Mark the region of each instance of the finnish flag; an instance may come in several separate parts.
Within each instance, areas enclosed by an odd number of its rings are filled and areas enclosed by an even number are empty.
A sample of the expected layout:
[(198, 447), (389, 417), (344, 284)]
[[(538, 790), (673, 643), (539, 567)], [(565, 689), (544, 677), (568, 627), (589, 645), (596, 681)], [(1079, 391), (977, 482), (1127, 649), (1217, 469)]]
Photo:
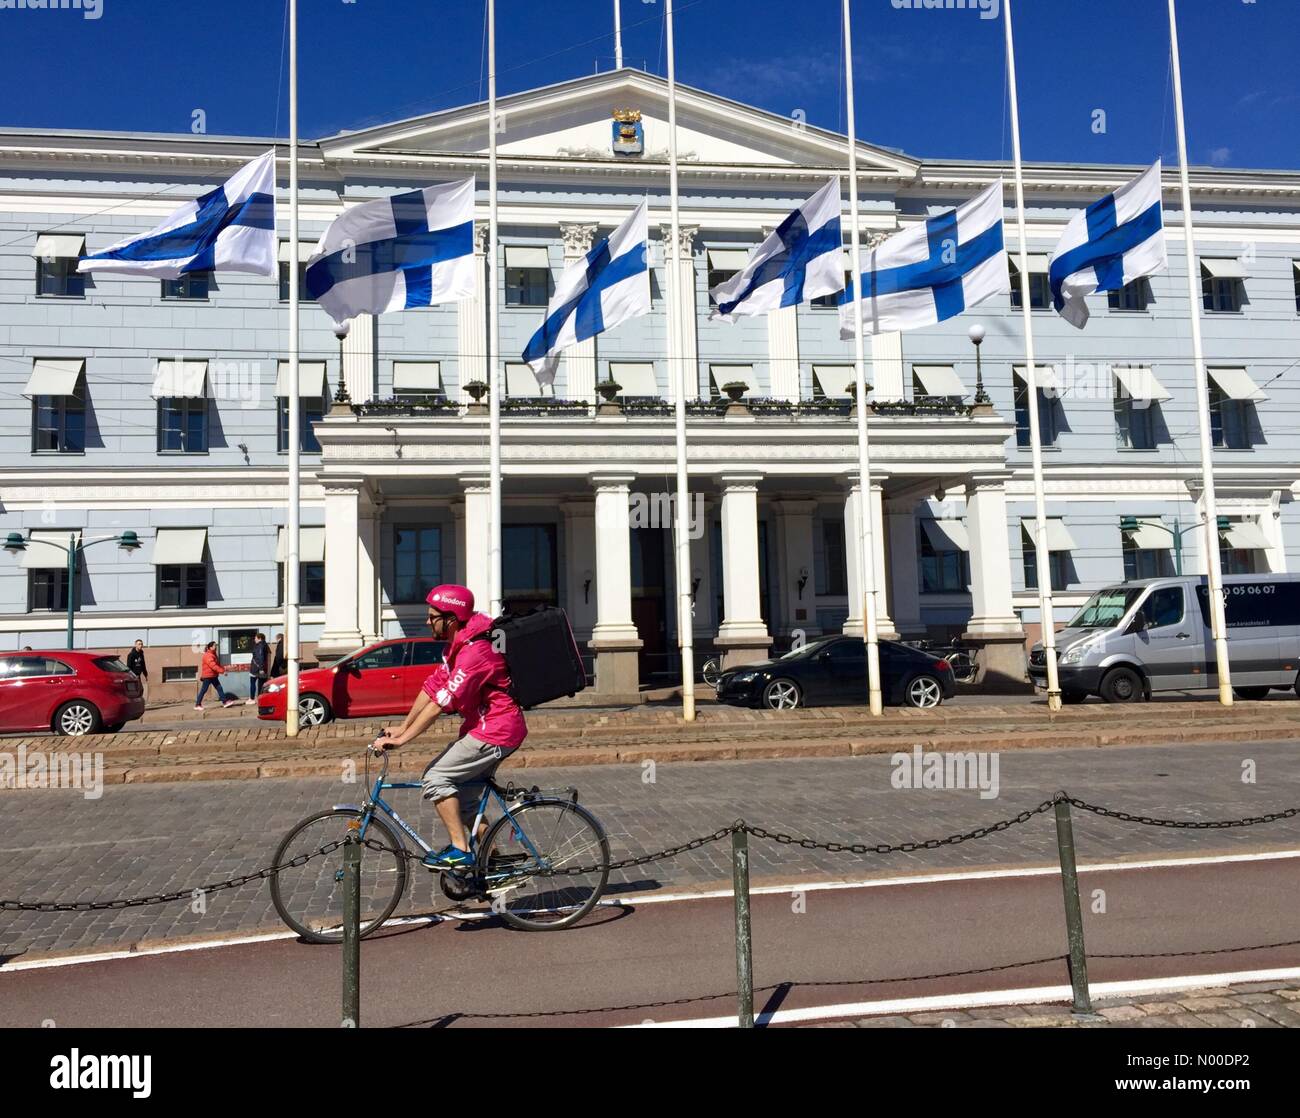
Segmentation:
[(1090, 316), (1085, 296), (1092, 293), (1118, 290), (1133, 280), (1164, 270), (1168, 264), (1161, 203), (1162, 166), (1159, 160), (1142, 175), (1091, 205), (1071, 219), (1049, 262), (1049, 280), (1055, 308), (1068, 323), (1082, 329)]
[(861, 290), (863, 330), (868, 335), (930, 326), (952, 317), (990, 297), (1009, 290), (1009, 270), (1003, 235), (1003, 183), (999, 180), (973, 199), (892, 236), (868, 253), (860, 284), (851, 284), (840, 303), (840, 334), (843, 339), (855, 337), (854, 299)]
[(650, 280), (646, 257), (648, 234), (647, 204), (643, 201), (609, 237), (603, 240), (562, 272), (547, 308), (545, 319), (528, 343), (521, 357), (533, 368), (539, 384), (553, 384), (560, 351), (635, 317), (648, 314), (651, 307)]
[(469, 298), (475, 294), (476, 281), (473, 247), (474, 178), (411, 191), (351, 207), (329, 225), (307, 265), (306, 289), (336, 323), (342, 324), (362, 313), (378, 314)]
[(271, 276), (277, 275), (274, 205), (275, 183), (275, 152), (270, 151), (242, 168), (220, 187), (180, 207), (162, 223), (145, 234), (130, 237), (99, 252), (80, 258), (78, 272), (108, 272), (173, 280), (193, 271), (235, 271)]
[(836, 177), (792, 212), (768, 238), (752, 250), (744, 268), (731, 279), (710, 290), (716, 305), (709, 319), (731, 322), (737, 317), (758, 315), (842, 291), (844, 286), (841, 222), (840, 180)]

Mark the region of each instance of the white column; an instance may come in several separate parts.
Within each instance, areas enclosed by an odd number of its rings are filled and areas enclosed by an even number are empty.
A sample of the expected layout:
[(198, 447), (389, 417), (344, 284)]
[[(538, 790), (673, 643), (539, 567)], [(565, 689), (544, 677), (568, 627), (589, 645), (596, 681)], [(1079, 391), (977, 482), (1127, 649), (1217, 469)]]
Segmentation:
[(323, 483), (325, 498), (325, 625), (317, 647), (317, 656), (322, 659), (335, 659), (358, 648), (363, 642), (359, 619), (358, 576), (358, 544), (361, 483), (359, 479), (331, 479)]
[(458, 343), (457, 373), (460, 403), (468, 402), (470, 398), (464, 390), (464, 385), (473, 381), (488, 382), (488, 375), (486, 355), (487, 345), (487, 270), (486, 253), (488, 226), (482, 222), (474, 222), (475, 293), (472, 297), (460, 301), (457, 306)]
[(925, 627), (921, 619), (918, 541), (915, 514), (916, 500), (885, 501), (890, 569), (889, 592), (894, 622), (899, 633), (905, 637), (924, 635)]
[[(678, 299), (679, 312), (677, 320), (681, 325), (680, 337), (676, 340), (680, 351), (679, 356), (687, 371), (688, 398), (692, 398), (699, 393), (699, 358), (698, 353), (696, 268), (693, 243), (700, 227), (683, 225), (679, 226), (678, 260), (678, 279), (675, 285), (667, 274), (667, 244), (671, 236), (671, 226), (661, 225), (661, 237), (664, 245), (665, 273), (668, 288), (664, 297)], [(667, 400), (676, 400), (677, 368), (670, 368)]]
[[(861, 514), (862, 498), (860, 476), (855, 473), (849, 476), (845, 505), (845, 540), (849, 598), (849, 613), (842, 630), (846, 635), (863, 636), (861, 571), (862, 565), (858, 551), (859, 537), (858, 518)], [(883, 639), (895, 639), (898, 635), (889, 614), (888, 573), (886, 563), (886, 544), (883, 531), (879, 529), (872, 534), (874, 569), (876, 589), (878, 635)], [(871, 487), (872, 523), (883, 527), (883, 492), (880, 484), (873, 482)]]
[(358, 626), (364, 642), (368, 642), (379, 638), (382, 630), (379, 606), (379, 580), (381, 553), (381, 538), (382, 504), (368, 503), (361, 510), (358, 527), (357, 548), (357, 574), (356, 591), (358, 603)]
[(643, 646), (631, 614), (631, 569), (629, 493), (633, 475), (598, 475), (591, 478), (595, 491), (594, 505), (596, 620), (589, 645), (596, 654), (596, 690), (602, 694), (635, 695), (639, 690), (638, 650)]
[[(807, 637), (820, 635), (815, 606), (814, 518), (817, 507), (816, 499), (775, 499), (770, 505), (777, 515), (776, 524), (779, 556), (776, 575), (778, 604), (773, 629), (786, 636), (796, 629)], [(799, 584), (802, 578), (807, 578), (801, 590)]]
[(728, 666), (764, 658), (772, 641), (761, 615), (757, 501), (759, 475), (724, 475), (721, 480), (723, 491), (721, 510), (722, 524), (724, 619), (718, 631), (717, 644), (724, 652), (724, 664)]
[(973, 636), (1023, 636), (1023, 627), (1012, 606), (1011, 565), (1005, 492), (1006, 475), (1001, 473), (971, 475), (966, 484), (967, 529), (970, 541), (972, 617), (967, 630)]
[[(596, 339), (594, 337), (579, 342), (565, 350), (563, 357), (565, 381), (562, 395), (568, 399), (594, 403), (596, 397), (595, 388), (597, 373)], [(564, 250), (564, 260), (566, 268), (575, 261), (585, 256), (591, 249), (598, 226), (593, 223), (561, 223), (560, 228)]]
[(377, 325), (375, 315), (361, 313), (352, 320), (349, 332), (342, 344), (343, 374), (349, 397), (356, 404), (368, 402), (375, 398), (377, 381)]
[(564, 518), (566, 607), (572, 627), (579, 639), (590, 636), (596, 621), (596, 542), (594, 501), (588, 500), (563, 500), (559, 506)]
[(471, 590), (480, 609), (487, 610), (490, 600), (489, 573), (491, 500), (490, 480), (485, 476), (460, 477), (464, 497), (462, 530), (464, 563), (462, 570), (463, 583)]

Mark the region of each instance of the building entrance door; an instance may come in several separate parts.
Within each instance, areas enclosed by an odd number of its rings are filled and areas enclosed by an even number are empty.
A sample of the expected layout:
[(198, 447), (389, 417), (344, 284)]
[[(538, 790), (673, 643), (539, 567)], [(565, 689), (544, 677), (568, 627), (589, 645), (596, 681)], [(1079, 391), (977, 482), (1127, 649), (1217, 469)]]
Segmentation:
[(667, 627), (665, 550), (667, 545), (667, 532), (661, 528), (632, 528), (631, 535), (632, 617), (642, 643), (638, 656), (638, 671), (642, 682), (666, 682), (673, 667), (669, 651)]

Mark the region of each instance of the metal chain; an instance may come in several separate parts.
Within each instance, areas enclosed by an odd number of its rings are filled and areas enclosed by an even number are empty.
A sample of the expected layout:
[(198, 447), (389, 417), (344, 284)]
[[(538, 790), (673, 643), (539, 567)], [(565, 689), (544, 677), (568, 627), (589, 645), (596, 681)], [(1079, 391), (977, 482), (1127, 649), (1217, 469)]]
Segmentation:
[(1115, 960), (1173, 958), (1196, 957), (1223, 954), (1229, 954), (1264, 950), (1276, 948), (1300, 946), (1300, 940), (1226, 948), (1213, 948), (1187, 951), (1147, 953), (1103, 954), (1088, 953), (1089, 962), (1099, 959)]
[(1235, 828), (1268, 823), (1300, 816), (1300, 808), (1293, 808), (1260, 816), (1231, 820), (1199, 821), (1174, 820), (1145, 816), (1141, 816), (1092, 804), (1061, 792), (1058, 797), (1073, 806), (1100, 816), (1143, 825), (1182, 829), (1216, 829)]

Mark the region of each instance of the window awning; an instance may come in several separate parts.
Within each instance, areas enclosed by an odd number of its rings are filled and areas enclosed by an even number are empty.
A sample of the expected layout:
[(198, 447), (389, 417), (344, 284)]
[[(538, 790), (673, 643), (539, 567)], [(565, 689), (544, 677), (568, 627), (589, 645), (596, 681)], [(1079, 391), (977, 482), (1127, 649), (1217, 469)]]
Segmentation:
[(927, 519), (921, 521), (923, 530), (932, 547), (937, 551), (970, 551), (968, 533), (964, 521), (957, 519)]
[(76, 259), (83, 255), (85, 250), (85, 236), (78, 234), (57, 234), (47, 233), (38, 235), (31, 255), (38, 259)]
[[(325, 392), (326, 362), (300, 361), (299, 368), (299, 399), (318, 400), (322, 398)], [(288, 398), (289, 392), (290, 362), (281, 359), (278, 363), (275, 395), (279, 398)]]
[(1223, 394), (1230, 399), (1257, 402), (1268, 400), (1267, 396), (1252, 379), (1245, 368), (1211, 368), (1207, 373)]
[[(27, 546), (21, 557), (21, 564), (24, 569), (33, 570), (53, 570), (66, 569), (68, 565), (68, 550), (70, 537), (76, 535), (77, 529), (64, 530), (33, 530), (27, 541)], [(61, 546), (50, 546), (50, 541)]]
[(206, 544), (206, 528), (158, 528), (153, 553), (152, 564), (156, 566), (169, 565), (197, 565), (203, 563)]
[[(299, 240), (298, 245), (299, 262), (306, 263), (318, 250), (317, 242)], [(279, 262), (287, 263), (290, 259), (290, 242), (286, 241), (279, 242), (278, 257)]]
[(856, 390), (850, 390), (849, 385), (855, 381), (856, 373), (854, 366), (844, 365), (813, 365), (813, 375), (823, 396), (832, 399), (852, 400)]
[(1271, 546), (1256, 520), (1244, 520), (1230, 523), (1226, 528), (1220, 530), (1220, 538), (1229, 548), (1245, 550), (1264, 550)]
[(1136, 550), (1169, 550), (1173, 543), (1173, 534), (1163, 526), (1163, 519), (1159, 517), (1138, 519), (1136, 528), (1124, 530), (1124, 535)]
[(546, 394), (539, 383), (533, 370), (527, 363), (508, 363), (506, 367), (506, 395), (516, 397), (540, 397)]
[[(1028, 269), (1031, 274), (1040, 273), (1045, 274), (1049, 272), (1049, 265), (1050, 259), (1049, 254), (1027, 253)], [(1018, 252), (1013, 252), (1008, 255), (1012, 267), (1018, 270), (1020, 257)]]
[(393, 364), (393, 392), (398, 393), (407, 392), (424, 393), (439, 392), (443, 388), (439, 362), (418, 362), (400, 361)]
[(167, 398), (199, 398), (207, 395), (207, 380), (208, 362), (204, 360), (192, 361), (157, 361), (151, 395), (156, 399)]
[[(1048, 550), (1052, 552), (1063, 552), (1075, 550), (1076, 545), (1062, 518), (1047, 518), (1046, 522), (1048, 545)], [(1030, 546), (1035, 546), (1036, 534), (1036, 518), (1022, 518), (1021, 524), (1026, 540)]]
[(23, 395), (30, 398), (38, 396), (75, 396), (77, 388), (85, 367), (85, 359), (48, 359), (36, 358), (33, 363), (33, 367)]
[(723, 394), (723, 386), (729, 383), (742, 382), (748, 386), (742, 394), (742, 397), (748, 397), (755, 389), (755, 379), (752, 365), (710, 365), (710, 377), (714, 392), (719, 395)]
[[(1036, 382), (1039, 389), (1058, 396), (1062, 394), (1062, 387), (1053, 366), (1036, 364)], [(1027, 384), (1028, 380), (1025, 366), (1013, 366), (1014, 376)]]
[(1123, 387), (1126, 393), (1135, 401), (1160, 402), (1172, 399), (1172, 395), (1164, 388), (1149, 368), (1132, 366), (1115, 366), (1113, 371), (1117, 380)]
[[(301, 526), (299, 541), (299, 563), (324, 563), (325, 549), (325, 527), (313, 527)], [(287, 549), (286, 528), (282, 526), (278, 528), (275, 561), (282, 564), (287, 561)]]
[(1220, 279), (1246, 279), (1246, 271), (1242, 262), (1235, 258), (1201, 258), (1200, 262), (1202, 270), (1211, 278)]
[(913, 372), (929, 396), (942, 397), (963, 396), (967, 395), (965, 387), (952, 365), (913, 365)]
[(709, 270), (720, 271), (741, 271), (746, 266), (749, 256), (749, 251), (742, 249), (707, 249), (707, 256)]
[(609, 375), (612, 380), (622, 386), (621, 396), (659, 397), (659, 392), (653, 363), (619, 363), (611, 362), (609, 366)]
[(507, 267), (516, 268), (539, 269), (550, 269), (548, 249), (543, 246), (514, 246), (506, 245), (505, 250), (505, 262)]

